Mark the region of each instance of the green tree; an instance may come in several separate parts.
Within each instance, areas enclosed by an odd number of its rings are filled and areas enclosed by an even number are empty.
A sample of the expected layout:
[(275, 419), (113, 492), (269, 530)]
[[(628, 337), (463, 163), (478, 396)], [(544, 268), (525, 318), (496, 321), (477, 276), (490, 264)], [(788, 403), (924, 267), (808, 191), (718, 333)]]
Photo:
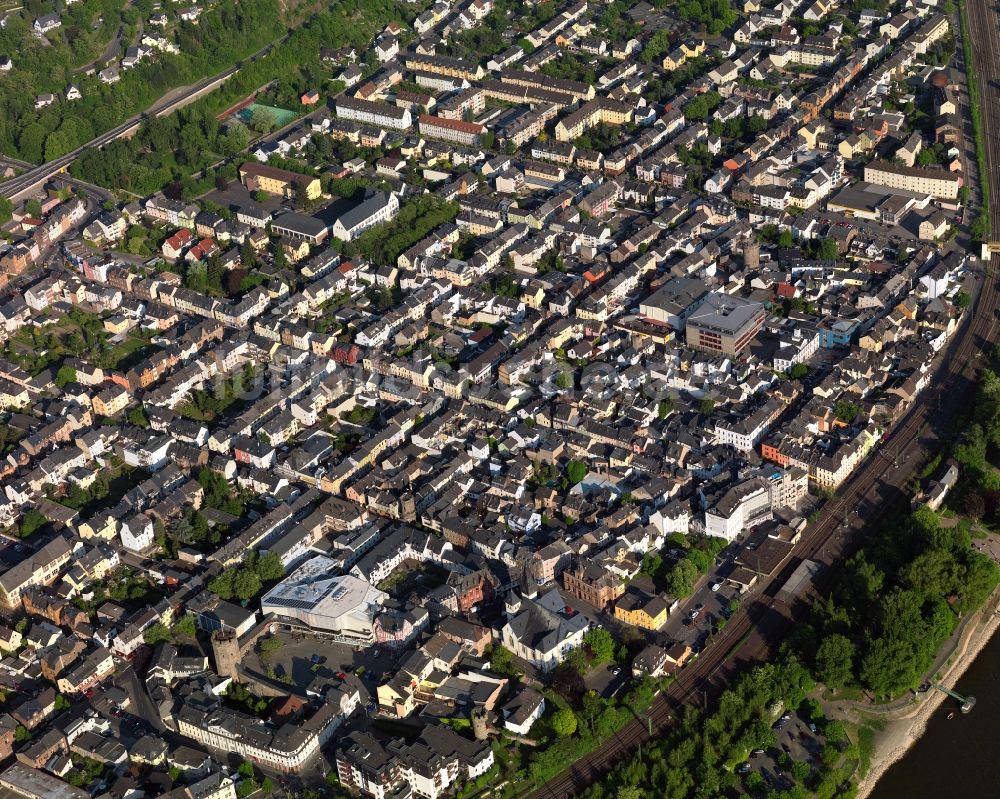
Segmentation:
[(956, 593), (964, 577), (964, 569), (951, 551), (943, 548), (933, 547), (921, 553), (900, 570), (900, 577), (906, 584), (923, 593), (944, 596), (951, 596)]
[(591, 653), (594, 660), (597, 664), (611, 662), (614, 656), (615, 642), (609, 631), (602, 627), (597, 627), (587, 632), (584, 638), (584, 642)]
[(33, 122), (25, 127), (18, 138), (18, 149), (22, 158), (33, 163), (43, 163), (44, 142), (48, 132), (45, 127), (37, 122)]
[(848, 424), (852, 423), (860, 413), (861, 409), (857, 404), (847, 400), (838, 400), (834, 408), (835, 417), (840, 420)]
[(562, 708), (554, 713), (551, 720), (551, 724), (553, 731), (558, 737), (563, 738), (571, 736), (576, 732), (578, 725), (578, 721), (574, 712), (569, 708)]
[(230, 599), (234, 594), (234, 587), (233, 587), (236, 569), (228, 569), (209, 581), (208, 589), (223, 599)]
[(40, 512), (33, 508), (25, 512), (21, 520), (19, 536), (22, 538), (26, 538), (32, 535), (47, 524), (47, 519)]
[(561, 370), (556, 376), (555, 383), (558, 388), (562, 390), (567, 390), (573, 388), (574, 384), (574, 378), (572, 372), (565, 370)]
[(252, 131), (259, 136), (267, 134), (274, 128), (275, 122), (275, 116), (270, 110), (260, 107), (253, 109), (249, 122), (249, 126)]
[(940, 166), (940, 161), (938, 153), (935, 149), (927, 148), (920, 151), (917, 156), (917, 165), (923, 167)]
[(520, 676), (521, 672), (515, 663), (513, 655), (507, 648), (500, 644), (494, 644), (489, 653), (490, 665), (491, 670), (501, 676), (507, 677), (512, 679)]
[(661, 56), (670, 49), (670, 35), (668, 29), (661, 29), (657, 31), (648, 39), (643, 48), (642, 53), (643, 60), (649, 63), (654, 63), (660, 60)]
[(253, 571), (245, 570), (239, 570), (233, 580), (233, 592), (237, 598), (243, 601), (249, 600), (258, 594), (262, 587), (261, 580)]
[(716, 406), (715, 400), (706, 397), (701, 400), (699, 404), (699, 412), (705, 415), (709, 415), (713, 413)]
[(767, 119), (761, 115), (757, 114), (752, 114), (747, 118), (746, 125), (746, 129), (747, 133), (757, 136), (767, 130), (769, 123)]
[(828, 687), (835, 689), (842, 687), (851, 681), (853, 674), (854, 660), (856, 652), (854, 644), (846, 636), (834, 633), (824, 638), (816, 654), (816, 677)]
[(666, 589), (669, 594), (678, 599), (687, 597), (692, 593), (694, 584), (699, 576), (699, 571), (696, 565), (685, 556), (679, 560), (670, 571), (666, 579)]
[(839, 250), (836, 241), (829, 238), (825, 238), (820, 243), (818, 247), (816, 256), (818, 260), (832, 261), (837, 260), (839, 256)]
[(76, 370), (69, 366), (64, 365), (60, 367), (56, 375), (55, 380), (56, 385), (61, 389), (67, 385), (76, 382), (77, 377)]
[(991, 229), (991, 224), (989, 216), (987, 212), (981, 212), (975, 219), (970, 227), (970, 232), (974, 240), (978, 242), (984, 242), (989, 240)]
[(957, 606), (960, 611), (966, 612), (979, 606), (993, 591), (1000, 580), (1000, 568), (992, 558), (979, 552), (967, 552), (965, 556), (965, 569), (964, 578), (958, 590), (958, 601)]
[(685, 118), (689, 121), (706, 119), (709, 113), (717, 107), (721, 102), (721, 95), (715, 91), (711, 91), (704, 94), (698, 95), (688, 102), (683, 111)]
[(566, 476), (569, 483), (574, 486), (582, 482), (585, 478), (589, 470), (585, 464), (577, 460), (570, 460), (566, 467)]
[(644, 555), (643, 557), (640, 571), (650, 577), (654, 578), (658, 578), (663, 566), (663, 559), (657, 552), (651, 552)]
[(169, 641), (171, 637), (170, 631), (164, 623), (158, 621), (147, 627), (143, 634), (145, 643), (152, 646)]
[(263, 660), (269, 660), (272, 655), (283, 647), (283, 642), (281, 638), (274, 635), (258, 640), (257, 648)]
[(142, 404), (136, 404), (128, 411), (127, 418), (129, 423), (141, 428), (149, 428), (150, 424), (148, 418), (147, 418)]
[(175, 638), (182, 637), (195, 638), (197, 634), (197, 621), (196, 616), (192, 613), (186, 613), (175, 623), (172, 631)]
[(827, 722), (824, 726), (823, 733), (828, 742), (838, 745), (848, 741), (848, 737), (846, 729), (843, 723), (839, 720), (834, 719)]
[(257, 254), (249, 237), (245, 238), (240, 251), (240, 262), (242, 267), (248, 271), (253, 269), (257, 264)]
[(280, 556), (273, 552), (267, 552), (257, 558), (254, 566), (254, 570), (259, 578), (263, 582), (270, 582), (277, 581), (283, 578), (285, 574), (285, 568), (281, 560)]
[(957, 308), (964, 309), (969, 307), (973, 301), (971, 297), (966, 291), (961, 291), (955, 296), (954, 303)]
[(30, 732), (22, 724), (18, 724), (15, 729), (14, 737), (15, 743), (23, 743), (31, 740), (32, 736)]

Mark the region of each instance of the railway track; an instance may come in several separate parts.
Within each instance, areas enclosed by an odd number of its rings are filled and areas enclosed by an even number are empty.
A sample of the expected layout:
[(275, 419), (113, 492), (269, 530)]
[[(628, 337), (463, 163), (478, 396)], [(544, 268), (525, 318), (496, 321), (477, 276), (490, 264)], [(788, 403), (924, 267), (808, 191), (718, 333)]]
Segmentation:
[(968, 29), (962, 33), (970, 38), (975, 62), (975, 70), (978, 80), (981, 131), (987, 157), (987, 176), (980, 176), (980, 180), (987, 180), (991, 189), (992, 201), (990, 205), (991, 228), (995, 239), (1000, 231), (1000, 197), (997, 190), (1000, 186), (1000, 144), (996, 138), (1000, 133), (1000, 94), (997, 90), (1000, 85), (1000, 16), (989, 0), (964, 0), (965, 18), (968, 22)]

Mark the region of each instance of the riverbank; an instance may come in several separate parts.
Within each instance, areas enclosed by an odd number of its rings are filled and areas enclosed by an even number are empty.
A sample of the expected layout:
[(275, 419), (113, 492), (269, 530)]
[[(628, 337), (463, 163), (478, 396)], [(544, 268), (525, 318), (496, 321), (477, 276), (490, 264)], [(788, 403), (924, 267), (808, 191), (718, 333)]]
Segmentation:
[[(867, 799), (874, 789), (878, 781), (892, 765), (903, 758), (922, 736), (931, 717), (945, 701), (954, 701), (941, 691), (931, 689), (916, 703), (884, 714), (861, 709), (855, 705), (853, 710), (845, 709), (842, 717), (853, 723), (880, 721), (884, 726), (876, 733), (870, 768), (858, 785), (857, 799)], [(978, 612), (976, 621), (967, 624), (945, 666), (940, 669), (939, 684), (952, 689), (990, 641), (1000, 626), (1000, 617), (997, 610), (1000, 597), (999, 591), (989, 599), (982, 610)]]

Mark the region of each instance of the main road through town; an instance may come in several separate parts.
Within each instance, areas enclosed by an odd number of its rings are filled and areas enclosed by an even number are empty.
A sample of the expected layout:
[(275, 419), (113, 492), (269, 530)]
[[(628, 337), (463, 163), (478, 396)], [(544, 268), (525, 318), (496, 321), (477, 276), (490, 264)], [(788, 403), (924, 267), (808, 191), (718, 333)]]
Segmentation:
[[(706, 702), (718, 696), (736, 673), (773, 655), (793, 623), (792, 612), (776, 595), (800, 562), (807, 558), (827, 566), (817, 579), (822, 589), (866, 525), (878, 523), (885, 507), (898, 508), (906, 486), (941, 430), (948, 430), (950, 420), (972, 397), (977, 354), (996, 341), (999, 256), (995, 255), (981, 269), (981, 286), (975, 303), (939, 361), (932, 380), (903, 418), (888, 432), (884, 444), (872, 453), (825, 507), (819, 520), (808, 526), (786, 561), (765, 584), (761, 585), (702, 655), (680, 672), (678, 678), (653, 702), (646, 717), (632, 721), (599, 748), (529, 794), (528, 799), (564, 799), (579, 793), (620, 762), (634, 755), (643, 742), (659, 737), (686, 704)], [(979, 81), (978, 86), (990, 185), (996, 198), (1000, 180), (1000, 58), (1000, 14), (988, 0), (966, 0)], [(992, 229), (1000, 232), (1000, 216), (996, 204), (991, 204)]]

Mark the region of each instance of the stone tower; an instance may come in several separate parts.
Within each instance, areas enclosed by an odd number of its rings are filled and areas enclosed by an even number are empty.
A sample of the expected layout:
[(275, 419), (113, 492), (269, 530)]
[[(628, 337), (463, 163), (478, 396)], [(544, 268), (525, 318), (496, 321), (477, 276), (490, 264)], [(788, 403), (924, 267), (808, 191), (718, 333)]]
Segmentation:
[(240, 681), (237, 667), (241, 661), (241, 654), (238, 636), (233, 631), (225, 630), (217, 630), (212, 636), (211, 641), (217, 674), (223, 677), (231, 677), (236, 683)]
[(745, 243), (743, 250), (743, 258), (744, 266), (748, 268), (758, 268), (760, 261), (760, 244), (755, 240)]
[(412, 492), (407, 491), (402, 494), (400, 500), (400, 515), (403, 520), (409, 522), (415, 522), (417, 517), (415, 505), (415, 498)]

